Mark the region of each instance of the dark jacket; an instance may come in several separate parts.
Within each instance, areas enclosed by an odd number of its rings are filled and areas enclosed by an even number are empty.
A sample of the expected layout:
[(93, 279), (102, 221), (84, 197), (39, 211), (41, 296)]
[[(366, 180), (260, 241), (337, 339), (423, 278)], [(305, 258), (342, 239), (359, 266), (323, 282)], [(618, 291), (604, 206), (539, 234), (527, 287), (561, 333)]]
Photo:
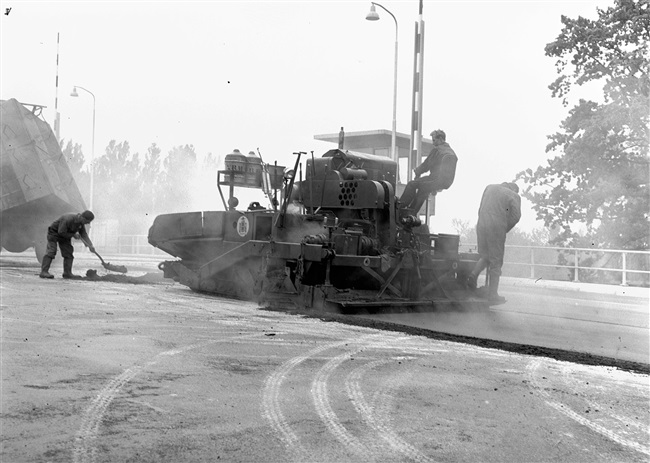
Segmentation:
[(458, 159), (454, 151), (447, 142), (434, 146), (430, 153), (420, 166), (414, 169), (415, 174), (419, 176), (428, 171), (430, 172), (430, 180), (436, 183), (436, 190), (440, 190), (449, 188), (453, 182), (455, 177), (456, 164)]
[(84, 242), (90, 242), (89, 238), (84, 225), (81, 221), (80, 214), (70, 213), (69, 214), (65, 214), (51, 224), (48, 229), (48, 235), (50, 235), (66, 239), (71, 239), (78, 232)]

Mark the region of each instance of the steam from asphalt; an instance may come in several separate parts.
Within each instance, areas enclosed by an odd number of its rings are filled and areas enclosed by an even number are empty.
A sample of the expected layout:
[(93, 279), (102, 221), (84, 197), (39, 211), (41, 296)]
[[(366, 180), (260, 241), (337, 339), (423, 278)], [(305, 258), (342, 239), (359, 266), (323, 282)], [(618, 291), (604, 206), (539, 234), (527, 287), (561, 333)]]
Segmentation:
[(362, 317), (376, 319), (393, 323), (429, 330), (480, 338), (491, 338), (499, 335), (498, 330), (493, 327), (498, 322), (499, 314), (489, 310), (485, 311), (456, 311), (443, 309), (434, 312), (394, 313), (367, 315), (359, 315)]
[(577, 302), (572, 295), (548, 289), (536, 289), (534, 295), (525, 288), (502, 286), (500, 293), (508, 299), (507, 304), (494, 306), (487, 309), (467, 310), (442, 307), (433, 312), (356, 315), (363, 318), (382, 321), (434, 332), (521, 345), (560, 349), (572, 352), (587, 352), (614, 358), (633, 358), (626, 351), (634, 352), (635, 346), (642, 341), (639, 337), (642, 330), (647, 330), (647, 326), (635, 325), (639, 321), (611, 319), (597, 309), (597, 302), (585, 304)]
[[(372, 317), (381, 320), (427, 330), (483, 339), (487, 339), (526, 344), (539, 345), (547, 334), (540, 333), (539, 318), (525, 313), (527, 304), (521, 302), (520, 296), (513, 296), (513, 300), (503, 305), (492, 306), (488, 308), (473, 308), (443, 307), (432, 312), (418, 313), (373, 315)], [(550, 306), (542, 315), (547, 323), (563, 323), (561, 318), (554, 319), (553, 315), (560, 317), (560, 313), (553, 314)], [(508, 298), (510, 297), (507, 291), (499, 291)], [(537, 302), (529, 306), (535, 306)]]

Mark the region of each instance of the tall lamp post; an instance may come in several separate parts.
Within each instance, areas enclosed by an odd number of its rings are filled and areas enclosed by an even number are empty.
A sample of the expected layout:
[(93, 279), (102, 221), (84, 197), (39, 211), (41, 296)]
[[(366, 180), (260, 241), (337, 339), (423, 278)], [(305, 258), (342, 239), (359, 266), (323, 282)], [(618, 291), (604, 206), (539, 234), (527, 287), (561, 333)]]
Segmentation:
[[(375, 21), (381, 19), (376, 11), (375, 6), (378, 6), (388, 13), (393, 19), (395, 23), (395, 40), (394, 63), (394, 78), (393, 101), (392, 130), (391, 145), (391, 158), (396, 162), (399, 170), (399, 157), (396, 146), (396, 122), (397, 88), (398, 55), (398, 23), (394, 15), (390, 11), (380, 4), (375, 2), (371, 2), (371, 8), (369, 13), (367, 14), (366, 19), (370, 21)], [(398, 177), (397, 181), (399, 181), (399, 173)]]
[(95, 114), (96, 104), (95, 95), (90, 91), (78, 85), (73, 87), (73, 89), (70, 95), (73, 97), (78, 97), (77, 89), (80, 89), (88, 93), (92, 96), (93, 100), (93, 117), (92, 140), (91, 154), (90, 167), (90, 180), (89, 203), (89, 208), (92, 212), (93, 208), (94, 186), (94, 170), (95, 152), (94, 154), (95, 146)]

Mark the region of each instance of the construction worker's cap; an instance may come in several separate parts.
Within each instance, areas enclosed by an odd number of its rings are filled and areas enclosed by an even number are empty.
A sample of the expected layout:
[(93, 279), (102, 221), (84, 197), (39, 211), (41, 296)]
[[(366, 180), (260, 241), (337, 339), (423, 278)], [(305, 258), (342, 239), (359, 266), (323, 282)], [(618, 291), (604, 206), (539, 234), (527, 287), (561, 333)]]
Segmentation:
[(446, 135), (444, 131), (437, 129), (439, 130), (436, 130), (432, 131), (430, 135), (431, 135), (432, 139), (437, 139), (446, 140)]
[(95, 216), (94, 215), (90, 210), (87, 210), (80, 214), (83, 217), (90, 222), (94, 220)]

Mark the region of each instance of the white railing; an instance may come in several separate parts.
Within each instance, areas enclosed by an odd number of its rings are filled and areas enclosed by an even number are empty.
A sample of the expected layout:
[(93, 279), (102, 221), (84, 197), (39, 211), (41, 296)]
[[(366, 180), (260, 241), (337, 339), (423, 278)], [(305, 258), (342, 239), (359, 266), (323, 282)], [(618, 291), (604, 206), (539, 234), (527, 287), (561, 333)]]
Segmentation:
[[(505, 276), (535, 279), (542, 278), (552, 280), (601, 283), (650, 287), (650, 251), (641, 251), (559, 247), (506, 245), (505, 260), (503, 270)], [(172, 257), (149, 244), (146, 235), (106, 235), (93, 237), (94, 244), (107, 253), (137, 255), (159, 257), (163, 260)], [(460, 252), (476, 252), (476, 244), (461, 244)]]
[(119, 235), (117, 241), (118, 253), (142, 254), (151, 255), (169, 256), (168, 254), (155, 247), (148, 243), (148, 239), (146, 235)]
[(147, 235), (98, 235), (92, 236), (93, 244), (107, 254), (123, 254), (132, 255), (155, 256), (159, 256), (164, 259), (165, 256), (170, 257), (167, 253), (149, 244)]
[[(650, 287), (650, 251), (640, 251), (582, 248), (569, 248), (546, 246), (532, 246), (506, 245), (506, 250), (503, 269), (504, 275), (524, 277), (532, 279), (542, 278), (556, 280), (613, 284), (643, 286)], [(476, 245), (462, 245), (461, 251), (476, 252)]]

